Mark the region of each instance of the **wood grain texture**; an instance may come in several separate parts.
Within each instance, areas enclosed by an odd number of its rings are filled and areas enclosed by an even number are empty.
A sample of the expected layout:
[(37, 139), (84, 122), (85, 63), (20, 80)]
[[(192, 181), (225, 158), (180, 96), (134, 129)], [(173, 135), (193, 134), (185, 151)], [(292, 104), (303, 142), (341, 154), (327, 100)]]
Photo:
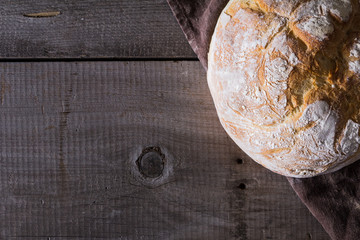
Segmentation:
[(21, 0), (15, 1), (3, 0), (0, 7), (0, 41), (0, 58), (138, 58), (196, 58), (171, 12), (166, 0), (104, 0), (100, 1), (94, 0), (83, 0), (79, 1), (69, 0)]
[[(7, 239), (72, 239), (76, 238), (151, 239), (328, 239), (326, 233), (299, 200), (284, 177), (270, 172), (249, 159), (227, 136), (218, 121), (206, 82), (206, 75), (199, 62), (56, 62), (0, 63), (1, 106), (0, 133), (0, 239)], [(159, 178), (144, 178), (137, 167), (136, 161), (145, 147), (158, 146), (165, 157), (164, 171)]]

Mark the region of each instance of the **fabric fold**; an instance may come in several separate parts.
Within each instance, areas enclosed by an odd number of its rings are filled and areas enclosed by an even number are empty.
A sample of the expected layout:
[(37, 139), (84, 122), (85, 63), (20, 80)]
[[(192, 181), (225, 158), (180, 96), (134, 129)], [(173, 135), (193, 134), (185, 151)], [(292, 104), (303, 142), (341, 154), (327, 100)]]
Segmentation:
[(223, 9), (226, 5), (228, 1), (220, 0), (167, 0), (172, 10), (190, 45), (204, 67), (207, 71), (207, 54), (209, 49), (211, 38), (217, 22), (217, 19)]

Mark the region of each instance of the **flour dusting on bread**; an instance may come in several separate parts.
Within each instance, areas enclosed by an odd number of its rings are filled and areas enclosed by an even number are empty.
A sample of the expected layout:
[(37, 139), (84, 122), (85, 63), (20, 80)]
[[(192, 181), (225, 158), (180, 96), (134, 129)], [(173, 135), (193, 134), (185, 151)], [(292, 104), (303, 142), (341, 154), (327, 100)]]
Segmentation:
[(360, 155), (359, 147), (360, 97), (360, 24), (359, 2), (348, 0), (292, 0), (288, 1), (268, 0), (230, 0), (220, 17), (212, 39), (209, 54), (208, 84), (221, 122), (225, 130), (242, 149), (257, 162), (277, 173), (294, 177), (309, 177), (339, 169), (357, 160)]

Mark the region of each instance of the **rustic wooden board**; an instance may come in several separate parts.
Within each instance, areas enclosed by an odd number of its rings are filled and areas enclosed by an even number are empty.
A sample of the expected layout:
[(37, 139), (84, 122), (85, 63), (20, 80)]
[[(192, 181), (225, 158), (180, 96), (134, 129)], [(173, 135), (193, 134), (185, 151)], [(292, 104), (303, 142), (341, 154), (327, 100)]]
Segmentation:
[(0, 58), (128, 58), (132, 57), (145, 58), (196, 58), (171, 12), (166, 0), (83, 0), (79, 1), (69, 0), (2, 0), (0, 8)]
[[(107, 238), (126, 239), (329, 239), (323, 229), (299, 200), (284, 177), (272, 173), (250, 160), (227, 136), (219, 124), (206, 83), (205, 73), (198, 62), (169, 62), (48, 62), (0, 63), (1, 106), (0, 133), (0, 239), (7, 239)], [(146, 147), (159, 147), (162, 155), (163, 168), (159, 177), (146, 177), (141, 174), (157, 174), (156, 161), (140, 169), (136, 162)]]

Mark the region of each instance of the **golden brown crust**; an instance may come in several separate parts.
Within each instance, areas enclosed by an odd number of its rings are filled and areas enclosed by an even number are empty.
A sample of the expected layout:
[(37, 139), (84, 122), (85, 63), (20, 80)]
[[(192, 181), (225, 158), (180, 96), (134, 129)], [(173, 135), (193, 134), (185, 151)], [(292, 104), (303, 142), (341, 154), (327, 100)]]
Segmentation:
[(359, 0), (294, 0), (286, 1), (264, 0), (231, 0), (219, 19), (210, 47), (208, 81), (221, 122), (229, 134), (240, 147), (258, 162), (274, 171), (287, 176), (308, 177), (331, 171), (355, 161), (359, 155), (360, 91), (360, 27)]

